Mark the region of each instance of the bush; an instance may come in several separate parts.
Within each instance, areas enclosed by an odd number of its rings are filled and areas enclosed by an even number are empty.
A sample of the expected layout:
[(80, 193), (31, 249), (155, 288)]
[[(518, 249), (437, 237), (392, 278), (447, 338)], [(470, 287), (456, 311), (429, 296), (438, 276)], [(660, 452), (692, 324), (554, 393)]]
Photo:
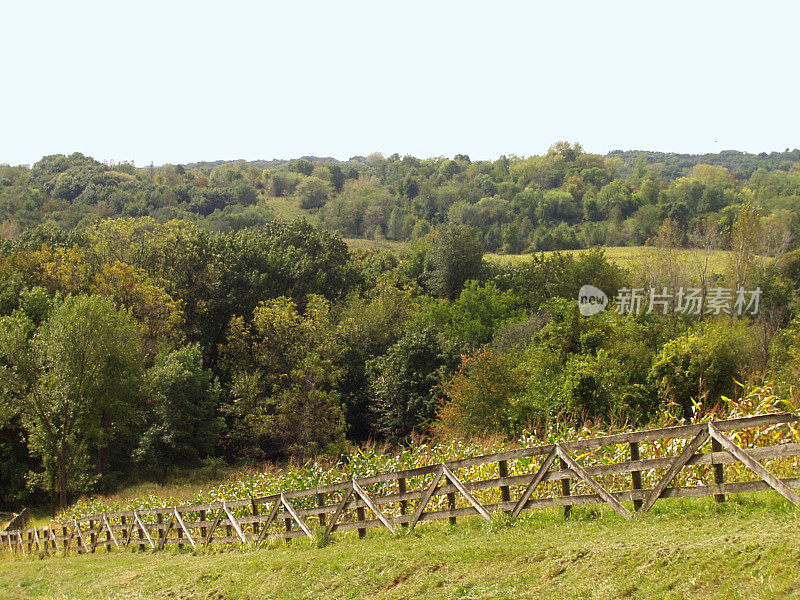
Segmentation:
[(509, 434), (512, 424), (511, 399), (521, 391), (523, 385), (514, 370), (516, 362), (511, 355), (494, 353), (485, 348), (463, 357), (460, 369), (448, 380), (442, 386), (444, 401), (439, 413), (436, 428), (440, 434), (452, 434), (466, 437), (488, 432)]
[(668, 342), (663, 346), (651, 368), (649, 378), (658, 389), (659, 397), (668, 405), (676, 405), (687, 418), (692, 412), (692, 401), (715, 400), (723, 395), (733, 397), (737, 391), (736, 380), (743, 381), (747, 374), (747, 367), (751, 362), (753, 352), (751, 342), (752, 338), (745, 324), (704, 323), (695, 327), (685, 335)]

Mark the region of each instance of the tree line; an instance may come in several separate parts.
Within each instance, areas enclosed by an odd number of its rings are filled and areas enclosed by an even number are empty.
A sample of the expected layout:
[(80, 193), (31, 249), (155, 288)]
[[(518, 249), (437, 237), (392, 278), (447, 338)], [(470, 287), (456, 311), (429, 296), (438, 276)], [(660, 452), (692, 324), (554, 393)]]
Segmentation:
[(401, 241), (417, 240), (444, 223), (468, 225), (477, 229), (486, 252), (513, 253), (644, 244), (653, 239), (666, 219), (676, 222), (687, 235), (707, 222), (722, 230), (729, 230), (740, 204), (751, 202), (761, 205), (788, 239), (797, 240), (800, 193), (800, 150), (755, 155), (732, 151), (699, 156), (646, 152), (613, 152), (603, 156), (584, 152), (580, 145), (558, 142), (543, 156), (503, 156), (493, 161), (473, 161), (466, 155), (425, 159), (375, 154), (342, 161), (309, 157), (286, 161), (240, 161), (138, 168), (130, 164), (105, 165), (81, 154), (46, 156), (31, 167), (0, 166), (0, 237), (14, 238), (33, 226), (52, 222), (65, 229), (82, 228), (106, 217), (152, 217), (162, 223), (176, 219), (191, 221), (211, 232), (229, 232), (259, 227), (276, 218), (285, 218), (286, 207), (347, 238), (383, 239)]

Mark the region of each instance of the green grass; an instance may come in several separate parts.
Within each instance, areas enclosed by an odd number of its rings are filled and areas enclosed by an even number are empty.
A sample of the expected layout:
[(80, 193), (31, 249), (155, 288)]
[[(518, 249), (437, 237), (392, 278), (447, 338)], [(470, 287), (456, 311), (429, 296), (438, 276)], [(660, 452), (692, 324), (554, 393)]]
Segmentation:
[(300, 207), (300, 200), (289, 197), (265, 197), (263, 203), (268, 207), (273, 210), (276, 218), (280, 220), (291, 221), (303, 217), (311, 223), (316, 224), (318, 218), (315, 212)]
[(566, 523), (555, 510), (533, 512), (515, 524), (490, 526), (475, 519), (460, 521), (455, 528), (445, 524), (421, 526), (416, 533), (396, 536), (374, 530), (364, 541), (349, 535), (319, 549), (297, 539), (288, 547), (190, 552), (135, 553), (123, 551), (65, 558), (7, 558), (0, 561), (0, 598), (105, 599), (252, 599), (347, 598), (394, 599), (406, 598), (537, 599), (685, 598), (756, 599), (800, 598), (800, 512), (771, 494), (732, 497), (719, 508), (711, 499), (666, 501), (643, 518), (628, 522), (604, 509), (578, 509)]
[[(607, 259), (623, 267), (630, 268), (648, 259), (652, 259), (659, 250), (651, 246), (632, 246), (628, 247), (602, 247)], [(709, 267), (711, 272), (720, 274), (724, 272), (729, 251), (716, 250), (711, 252), (709, 259)], [(704, 260), (704, 252), (690, 249), (674, 249), (678, 259), (688, 265), (694, 265), (695, 257), (700, 260)], [(487, 254), (486, 259), (516, 264), (530, 260), (531, 254), (506, 255), (502, 254)], [(560, 253), (577, 255), (588, 251), (586, 250), (564, 250)]]
[(374, 239), (354, 238), (343, 238), (350, 249), (390, 250), (401, 257), (407, 250), (409, 246), (409, 242), (396, 241), (384, 239), (372, 240)]

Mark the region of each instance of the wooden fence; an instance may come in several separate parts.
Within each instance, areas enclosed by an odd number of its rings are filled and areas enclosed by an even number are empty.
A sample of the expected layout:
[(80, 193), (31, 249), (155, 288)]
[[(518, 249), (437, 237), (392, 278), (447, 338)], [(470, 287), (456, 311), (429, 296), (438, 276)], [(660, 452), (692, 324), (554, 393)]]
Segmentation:
[[(766, 460), (786, 473), (799, 474), (800, 443), (763, 444), (781, 436), (758, 435), (800, 420), (794, 414), (771, 414), (737, 419), (643, 431), (524, 448), (365, 477), (356, 480), (244, 500), (197, 505), (104, 513), (42, 527), (0, 532), (0, 545), (5, 553), (69, 554), (116, 548), (163, 549), (166, 545), (196, 549), (213, 543), (244, 544), (299, 537), (327, 537), (336, 532), (357, 531), (362, 538), (368, 528), (414, 528), (419, 522), (476, 515), (490, 521), (495, 511), (503, 511), (515, 518), (524, 510), (562, 506), (567, 517), (572, 505), (607, 504), (625, 519), (647, 512), (661, 498), (711, 496), (722, 502), (725, 494), (774, 489), (795, 505), (800, 504), (795, 489), (800, 488), (800, 477), (778, 477), (759, 462)], [(597, 457), (612, 451), (627, 460), (597, 463)], [(726, 481), (725, 465), (740, 481)], [(731, 439), (751, 441), (744, 448)], [(699, 452), (710, 443), (711, 452)]]

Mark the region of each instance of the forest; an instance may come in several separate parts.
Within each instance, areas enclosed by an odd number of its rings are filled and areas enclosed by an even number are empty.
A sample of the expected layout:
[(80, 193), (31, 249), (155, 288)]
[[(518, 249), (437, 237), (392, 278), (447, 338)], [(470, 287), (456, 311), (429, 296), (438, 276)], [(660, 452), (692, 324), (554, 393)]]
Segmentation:
[[(139, 477), (165, 481), (175, 470), (196, 467), (212, 460), (258, 463), (341, 454), (349, 446), (370, 440), (400, 445), (414, 439), (454, 439), (485, 435), (512, 436), (552, 423), (643, 423), (683, 419), (761, 387), (792, 403), (800, 382), (798, 295), (800, 288), (800, 150), (754, 155), (736, 152), (697, 156), (644, 152), (585, 153), (578, 143), (557, 142), (545, 155), (472, 162), (468, 156), (424, 159), (374, 154), (342, 161), (327, 158), (153, 166), (101, 163), (81, 154), (46, 156), (32, 166), (0, 166), (0, 508), (36, 503), (63, 507), (82, 494), (108, 491)], [(696, 312), (607, 310), (587, 318), (578, 311), (578, 290), (588, 283), (614, 297), (628, 289), (697, 289), (705, 300), (716, 290), (760, 290), (760, 309), (746, 314), (703, 307)], [(603, 247), (629, 246), (636, 259), (625, 264), (609, 259)]]

